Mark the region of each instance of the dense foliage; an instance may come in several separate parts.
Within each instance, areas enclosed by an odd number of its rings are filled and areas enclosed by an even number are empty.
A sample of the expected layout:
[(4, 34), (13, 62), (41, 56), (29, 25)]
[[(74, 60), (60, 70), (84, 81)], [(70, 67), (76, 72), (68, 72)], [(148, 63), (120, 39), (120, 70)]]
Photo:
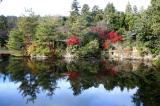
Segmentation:
[[(151, 5), (145, 10), (140, 10), (135, 6), (132, 7), (130, 3), (127, 4), (125, 12), (121, 12), (117, 11), (113, 4), (114, 3), (108, 3), (104, 10), (100, 9), (95, 5), (91, 10), (88, 4), (84, 4), (81, 9), (78, 0), (74, 0), (71, 8), (70, 17), (41, 17), (36, 15), (32, 13), (28, 16), (23, 16), (19, 18), (17, 23), (17, 27), (11, 31), (10, 31), (8, 43), (7, 45), (9, 49), (22, 50), (24, 54), (29, 56), (34, 55), (41, 55), (50, 56), (50, 55), (60, 51), (66, 52), (71, 52), (77, 55), (82, 54), (90, 56), (97, 55), (101, 53), (96, 51), (106, 51), (111, 48), (117, 43), (123, 47), (121, 48), (127, 48), (127, 47), (131, 48), (135, 47), (143, 53), (150, 54), (159, 55), (160, 51), (160, 32), (159, 28), (160, 20), (159, 15), (160, 11), (159, 6), (160, 8), (160, 2), (157, 0), (152, 0)], [(1, 22), (0, 27), (6, 28), (5, 24)]]

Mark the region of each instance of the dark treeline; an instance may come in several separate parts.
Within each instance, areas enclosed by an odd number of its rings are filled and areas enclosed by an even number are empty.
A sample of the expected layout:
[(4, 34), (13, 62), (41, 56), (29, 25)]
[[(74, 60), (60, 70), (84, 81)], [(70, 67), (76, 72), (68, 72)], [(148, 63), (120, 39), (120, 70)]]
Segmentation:
[(8, 16), (6, 17), (2, 15), (0, 17), (0, 43), (1, 47), (5, 46), (6, 42), (7, 39), (8, 41), (8, 34), (11, 29), (16, 27), (17, 21), (17, 17), (15, 16)]

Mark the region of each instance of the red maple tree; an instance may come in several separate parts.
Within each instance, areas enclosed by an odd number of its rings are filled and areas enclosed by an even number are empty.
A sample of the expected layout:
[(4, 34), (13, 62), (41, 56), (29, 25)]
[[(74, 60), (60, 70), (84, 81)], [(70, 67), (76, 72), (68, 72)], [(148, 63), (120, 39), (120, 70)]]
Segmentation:
[(70, 37), (66, 40), (67, 45), (79, 45), (80, 44), (80, 40), (79, 37), (78, 37), (74, 35)]
[(107, 39), (111, 41), (111, 43), (116, 43), (120, 41), (122, 41), (123, 37), (119, 34), (117, 32), (111, 31), (109, 34), (108, 32)]

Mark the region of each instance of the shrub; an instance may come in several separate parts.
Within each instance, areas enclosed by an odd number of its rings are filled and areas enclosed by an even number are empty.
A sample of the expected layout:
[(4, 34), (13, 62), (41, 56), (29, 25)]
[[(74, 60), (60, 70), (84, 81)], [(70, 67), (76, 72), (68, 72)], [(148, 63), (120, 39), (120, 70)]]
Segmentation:
[(75, 35), (71, 36), (71, 37), (67, 39), (66, 43), (68, 46), (71, 45), (79, 45), (80, 43), (80, 39), (76, 36)]
[(95, 39), (95, 40), (90, 41), (89, 43), (84, 46), (78, 49), (80, 50), (77, 51), (77, 55), (80, 57), (84, 57), (93, 56), (97, 56), (97, 55), (99, 51), (99, 44), (98, 40)]
[(117, 32), (111, 31), (113, 32), (108, 33), (107, 39), (111, 41), (111, 43), (116, 43), (120, 41), (122, 41), (123, 37), (119, 34)]

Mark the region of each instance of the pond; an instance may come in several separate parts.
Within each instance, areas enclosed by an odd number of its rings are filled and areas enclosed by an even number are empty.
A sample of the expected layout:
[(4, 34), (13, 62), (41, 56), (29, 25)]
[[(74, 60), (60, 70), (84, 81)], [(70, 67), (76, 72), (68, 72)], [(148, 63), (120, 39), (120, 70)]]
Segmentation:
[(53, 59), (42, 61), (32, 60), (25, 58), (6, 57), (2, 58), (1, 56), (0, 67), (0, 106), (160, 106), (160, 70), (159, 70), (149, 62), (144, 63), (136, 60), (132, 61), (104, 60), (106, 59), (100, 60), (81, 60), (70, 62), (69, 63), (64, 60), (51, 60)]

